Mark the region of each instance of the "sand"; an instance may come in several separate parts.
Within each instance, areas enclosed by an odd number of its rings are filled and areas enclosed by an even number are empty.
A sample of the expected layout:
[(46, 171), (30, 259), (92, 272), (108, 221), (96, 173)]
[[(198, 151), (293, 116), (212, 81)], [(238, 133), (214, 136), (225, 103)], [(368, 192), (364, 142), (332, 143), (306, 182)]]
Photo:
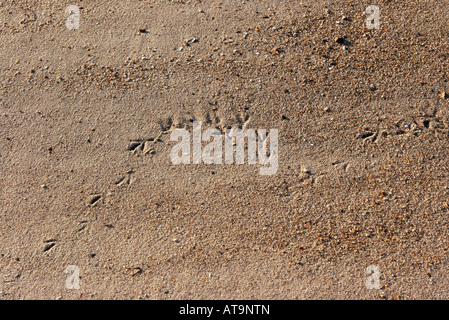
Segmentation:
[[(449, 100), (448, 95), (448, 15), (442, 1), (266, 1), (202, 0), (51, 1), (0, 1), (0, 299), (447, 299), (449, 182), (448, 177)], [(191, 132), (194, 120), (224, 133), (227, 128), (279, 130), (278, 171), (272, 175), (259, 175), (260, 164), (172, 164), (169, 154), (176, 143), (169, 138), (176, 128)], [(380, 29), (367, 29), (365, 9), (373, 3), (380, 8)], [(80, 29), (67, 29), (68, 5), (80, 6)], [(367, 273), (368, 266), (377, 266), (378, 276)]]

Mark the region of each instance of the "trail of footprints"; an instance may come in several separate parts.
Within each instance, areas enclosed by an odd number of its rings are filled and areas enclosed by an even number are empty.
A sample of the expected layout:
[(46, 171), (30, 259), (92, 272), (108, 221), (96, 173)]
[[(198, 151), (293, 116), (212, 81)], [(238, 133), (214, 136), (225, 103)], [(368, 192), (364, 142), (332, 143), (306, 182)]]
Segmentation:
[(239, 128), (244, 129), (248, 128), (250, 121), (250, 116), (245, 112), (237, 113), (229, 115), (221, 114), (215, 108), (208, 112), (199, 112), (196, 116), (189, 113), (181, 114), (172, 119), (171, 117), (164, 121), (159, 122), (162, 130), (167, 132), (177, 128), (191, 129), (194, 121), (198, 121), (202, 123), (203, 127), (212, 127), (220, 130), (223, 132), (228, 128)]
[(441, 118), (429, 115), (417, 117), (409, 121), (405, 120), (401, 120), (397, 122), (390, 129), (384, 129), (378, 128), (374, 130), (367, 128), (356, 137), (362, 140), (364, 145), (368, 143), (372, 143), (377, 142), (386, 137), (411, 136), (419, 137), (428, 134), (440, 139), (445, 138), (449, 138), (449, 122)]
[[(177, 128), (182, 128), (188, 130), (192, 129), (194, 121), (201, 121), (203, 129), (210, 128), (215, 128), (224, 133), (226, 129), (239, 128), (244, 130), (249, 127), (251, 117), (245, 112), (238, 113), (228, 116), (218, 113), (216, 108), (208, 112), (199, 112), (196, 116), (188, 112), (157, 121), (160, 127), (160, 133), (156, 136), (143, 139), (131, 139), (126, 150), (136, 155), (153, 156), (156, 152), (155, 148), (158, 143), (163, 143), (162, 137)], [(425, 134), (430, 134), (438, 138), (449, 138), (449, 114), (438, 114), (436, 108), (433, 112), (413, 117), (409, 120), (405, 119), (400, 120), (392, 124), (386, 128), (379, 127), (374, 129), (367, 128), (356, 137), (362, 141), (363, 145), (378, 142), (387, 137), (401, 137), (412, 136), (419, 137)], [(113, 186), (118, 187), (126, 187), (132, 184), (134, 171), (130, 170), (124, 175), (113, 181)], [(89, 200), (88, 205), (93, 207), (103, 202), (104, 198), (103, 194), (94, 194)], [(346, 164), (342, 167), (346, 171)]]
[(171, 117), (158, 121), (161, 130), (158, 136), (145, 139), (132, 139), (127, 150), (135, 154), (152, 155), (156, 154), (155, 147), (157, 143), (163, 142), (162, 136), (178, 128), (182, 128), (191, 131), (194, 121), (198, 121), (202, 123), (203, 128), (211, 127), (219, 130), (222, 132), (229, 128), (239, 128), (243, 130), (247, 129), (251, 120), (249, 115), (245, 113), (235, 114), (229, 117), (218, 115), (216, 109), (209, 112), (200, 113), (197, 117), (189, 113), (179, 115), (175, 117)]
[[(189, 113), (179, 115), (173, 118), (169, 117), (163, 120), (158, 121), (161, 130), (157, 136), (143, 139), (131, 139), (126, 150), (136, 155), (151, 156), (156, 154), (155, 146), (159, 143), (163, 143), (162, 137), (177, 128), (182, 128), (191, 131), (194, 121), (200, 121), (204, 128), (213, 127), (223, 132), (227, 129), (235, 128), (239, 128), (243, 130), (247, 129), (250, 123), (251, 119), (249, 115), (244, 112), (228, 117), (217, 115), (216, 108), (210, 112), (201, 113), (196, 117)], [(129, 170), (125, 175), (119, 177), (112, 182), (112, 187), (127, 187), (133, 182), (134, 178), (133, 176), (135, 172), (133, 170)], [(88, 207), (94, 207), (104, 202), (104, 196), (105, 192), (91, 195), (88, 201)]]

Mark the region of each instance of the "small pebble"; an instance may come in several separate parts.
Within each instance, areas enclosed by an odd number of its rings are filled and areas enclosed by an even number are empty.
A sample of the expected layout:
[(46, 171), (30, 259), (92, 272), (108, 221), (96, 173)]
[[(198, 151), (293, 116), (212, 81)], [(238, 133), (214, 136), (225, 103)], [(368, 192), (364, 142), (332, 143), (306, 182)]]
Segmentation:
[(344, 44), (345, 43), (345, 39), (341, 37), (339, 37), (335, 39), (335, 42), (339, 44)]

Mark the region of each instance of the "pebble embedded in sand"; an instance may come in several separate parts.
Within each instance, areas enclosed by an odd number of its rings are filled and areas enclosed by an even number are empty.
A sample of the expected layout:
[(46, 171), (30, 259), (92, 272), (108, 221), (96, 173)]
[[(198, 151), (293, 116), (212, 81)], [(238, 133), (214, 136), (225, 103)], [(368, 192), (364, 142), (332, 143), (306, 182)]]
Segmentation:
[(449, 98), (449, 94), (447, 92), (443, 92), (439, 94), (439, 96), (441, 99), (445, 99)]

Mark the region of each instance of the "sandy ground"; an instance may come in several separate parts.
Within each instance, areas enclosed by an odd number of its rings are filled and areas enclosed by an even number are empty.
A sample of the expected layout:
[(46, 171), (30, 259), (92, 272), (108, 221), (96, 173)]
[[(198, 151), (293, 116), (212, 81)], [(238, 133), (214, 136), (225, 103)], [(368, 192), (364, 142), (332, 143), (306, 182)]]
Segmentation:
[[(196, 0), (50, 1), (0, 0), (0, 299), (447, 299), (449, 183), (448, 179), (449, 99), (445, 99), (448, 87), (448, 16), (444, 1), (271, 1)], [(172, 165), (170, 133), (176, 128), (191, 129), (194, 120), (201, 121), (204, 129), (237, 127), (279, 129), (279, 169), (275, 175), (260, 176), (259, 165)], [(380, 29), (367, 30), (365, 8), (373, 3), (380, 7)], [(69, 30), (66, 25), (68, 5), (80, 6), (80, 29)], [(66, 268), (71, 265), (79, 269), (80, 289), (68, 289)], [(366, 267), (373, 265), (380, 269), (380, 285), (368, 289)]]

